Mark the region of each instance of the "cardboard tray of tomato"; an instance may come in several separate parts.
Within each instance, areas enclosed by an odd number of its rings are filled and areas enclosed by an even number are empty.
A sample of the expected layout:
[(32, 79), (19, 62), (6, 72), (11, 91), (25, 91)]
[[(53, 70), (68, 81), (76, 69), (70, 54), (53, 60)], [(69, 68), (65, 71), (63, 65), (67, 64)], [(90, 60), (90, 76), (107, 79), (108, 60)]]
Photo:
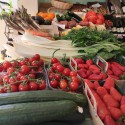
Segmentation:
[(55, 63), (50, 64), (49, 68), (47, 68), (48, 81), (49, 85), (48, 83), (49, 88), (53, 90), (57, 90), (58, 88), (58, 90), (69, 91), (73, 91), (77, 92), (81, 90), (82, 90), (83, 82), (81, 79), (80, 80), (77, 74), (77, 72), (73, 71), (69, 68), (69, 65), (62, 64), (57, 58), (58, 61)]
[(115, 80), (110, 77), (108, 77), (104, 83), (104, 81), (102, 82), (95, 81), (94, 83), (89, 80), (85, 80), (85, 86), (84, 91), (89, 103), (90, 113), (92, 117), (94, 124), (95, 125), (125, 125), (125, 118), (124, 120), (125, 114), (125, 96), (120, 93), (120, 92), (117, 85)]
[(72, 58), (71, 56), (70, 61), (70, 65), (69, 63), (70, 68), (78, 73), (79, 78), (84, 79), (82, 80), (87, 79), (88, 79), (92, 81), (99, 80), (104, 80), (108, 77), (107, 74), (102, 71), (101, 68), (96, 65), (93, 60), (90, 59), (86, 60), (86, 61), (81, 58)]
[(115, 79), (116, 80), (124, 80), (125, 78), (125, 66), (124, 66), (117, 62), (113, 60), (111, 60), (107, 62), (103, 59), (101, 57), (97, 57), (96, 60), (96, 64), (109, 76)]

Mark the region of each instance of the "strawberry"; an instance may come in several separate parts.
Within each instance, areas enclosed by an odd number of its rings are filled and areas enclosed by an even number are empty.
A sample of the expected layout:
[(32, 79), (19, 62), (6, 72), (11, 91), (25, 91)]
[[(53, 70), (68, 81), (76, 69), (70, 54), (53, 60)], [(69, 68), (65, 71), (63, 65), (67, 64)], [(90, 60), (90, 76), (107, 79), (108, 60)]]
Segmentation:
[(111, 69), (111, 64), (112, 63), (108, 62), (108, 69)]
[(111, 68), (115, 76), (119, 76), (118, 77), (122, 75), (123, 74), (122, 70), (121, 70), (117, 67), (115, 66), (117, 65), (111, 64)]
[(108, 109), (110, 112), (113, 119), (118, 120), (120, 119), (122, 115), (122, 111), (120, 109), (112, 107), (108, 107)]
[(111, 95), (107, 94), (103, 97), (103, 100), (107, 106), (115, 107), (118, 108), (119, 106), (119, 104)]
[(114, 75), (109, 75), (110, 77), (114, 79), (119, 80), (119, 77), (118, 77)]
[(83, 68), (88, 69), (90, 67), (86, 64), (78, 64), (78, 68), (80, 69)]
[(107, 90), (103, 87), (98, 87), (96, 91), (98, 95), (102, 98), (107, 94), (108, 94)]
[(104, 124), (107, 125), (116, 125), (115, 121), (114, 121), (110, 115), (108, 115), (105, 117)]
[(122, 104), (120, 108), (122, 112), (125, 116), (125, 104), (124, 104), (123, 105)]
[(88, 88), (94, 89), (94, 85), (90, 80), (86, 79), (83, 81), (85, 81), (85, 85), (86, 84), (90, 87)]
[(102, 76), (102, 80), (104, 80), (108, 77), (107, 76), (103, 71), (100, 75)]
[(81, 58), (74, 58), (74, 60), (75, 60), (77, 64), (84, 64), (84, 60)]
[(114, 87), (115, 83), (114, 85), (114, 79), (113, 79), (110, 77), (108, 77), (105, 82), (104, 85), (104, 87), (108, 90), (110, 90), (111, 87)]
[(122, 96), (121, 101), (121, 105), (124, 105), (125, 103), (125, 96)]
[(103, 101), (99, 104), (97, 112), (101, 120), (104, 120), (107, 115), (110, 115), (110, 113), (105, 105)]
[(98, 81), (94, 81), (94, 87), (96, 90), (99, 86), (100, 88), (100, 85)]
[(98, 74), (102, 71), (95, 65), (90, 65), (89, 68), (89, 70), (96, 74)]
[(91, 74), (94, 74), (89, 70), (87, 70), (86, 74), (88, 78)]
[(122, 97), (121, 95), (115, 88), (111, 87), (110, 91), (110, 95), (112, 95), (112, 97), (116, 100), (120, 102)]
[(90, 59), (86, 61), (86, 63), (88, 66), (93, 65), (93, 61)]
[(107, 71), (108, 75), (113, 75), (113, 74), (112, 70), (108, 69)]
[(89, 76), (88, 79), (91, 80), (101, 80), (102, 78), (102, 76), (97, 74), (93, 74)]
[(113, 64), (117, 67), (124, 72), (125, 70), (125, 66), (123, 66), (116, 62), (112, 62), (112, 64)]

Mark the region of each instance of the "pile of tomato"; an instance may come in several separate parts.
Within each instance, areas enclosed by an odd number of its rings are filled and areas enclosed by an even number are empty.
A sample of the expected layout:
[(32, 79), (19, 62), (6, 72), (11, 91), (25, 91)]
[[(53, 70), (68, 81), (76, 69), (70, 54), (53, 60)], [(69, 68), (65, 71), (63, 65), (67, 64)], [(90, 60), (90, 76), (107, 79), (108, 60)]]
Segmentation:
[(0, 67), (0, 73), (1, 71), (0, 80), (0, 93), (13, 92), (24, 91), (37, 90), (41, 90), (46, 89), (46, 82), (44, 78), (40, 76), (38, 79), (38, 74), (42, 73), (43, 72), (43, 68), (42, 67), (44, 63), (42, 59), (40, 59), (40, 55), (38, 54), (37, 54), (30, 58), (25, 58), (17, 60), (10, 61), (6, 61), (1, 64)]
[(50, 87), (54, 89), (60, 89), (64, 91), (77, 91), (81, 85), (81, 81), (80, 80), (77, 76), (77, 72), (75, 71), (73, 71), (69, 68), (61, 64), (61, 62), (56, 58), (52, 58), (51, 63), (51, 67), (49, 67), (47, 71), (50, 83)]

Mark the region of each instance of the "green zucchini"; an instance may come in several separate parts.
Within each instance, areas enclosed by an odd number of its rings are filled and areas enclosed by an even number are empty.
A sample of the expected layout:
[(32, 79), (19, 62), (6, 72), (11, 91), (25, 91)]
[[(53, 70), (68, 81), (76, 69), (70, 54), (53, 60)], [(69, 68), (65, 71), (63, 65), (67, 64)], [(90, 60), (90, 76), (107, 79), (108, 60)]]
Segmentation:
[(71, 125), (71, 124), (63, 122), (46, 122), (42, 123), (37, 125)]
[(82, 123), (85, 119), (85, 117), (83, 113), (82, 114), (76, 111), (77, 112), (75, 112), (72, 114), (62, 118), (58, 119), (57, 120), (57, 121), (71, 123)]
[(73, 93), (69, 93), (62, 91), (56, 91), (48, 90), (44, 90), (42, 91), (34, 91), (20, 92), (10, 93), (0, 94), (0, 105), (11, 104), (18, 103), (33, 102), (49, 101), (67, 100), (71, 100), (75, 102), (80, 106), (84, 106), (87, 102), (87, 100), (85, 96), (86, 95)]
[(16, 104), (6, 105), (0, 106), (0, 125), (19, 125), (36, 124), (34, 125), (41, 123), (41, 122), (52, 121), (66, 116), (71, 114), (77, 110), (77, 105), (76, 103), (72, 101), (67, 101), (68, 100), (64, 101), (57, 101), (47, 102), (29, 103), (24, 103)]

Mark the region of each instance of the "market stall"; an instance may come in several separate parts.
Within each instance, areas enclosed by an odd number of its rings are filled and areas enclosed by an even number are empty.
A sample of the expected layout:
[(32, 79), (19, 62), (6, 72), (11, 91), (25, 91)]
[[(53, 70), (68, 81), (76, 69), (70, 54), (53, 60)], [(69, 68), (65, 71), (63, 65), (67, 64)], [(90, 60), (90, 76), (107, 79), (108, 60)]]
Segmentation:
[(5, 57), (0, 66), (0, 116), (0, 125), (25, 125), (68, 125), (72, 124), (77, 125), (125, 125), (125, 49), (125, 43), (124, 45), (125, 36), (124, 21), (125, 23), (124, 12), (124, 1), (113, 0), (113, 1), (108, 0), (105, 2), (90, 2), (82, 4), (78, 3), (74, 4), (70, 2), (54, 0), (51, 0), (51, 3), (48, 3), (46, 7), (41, 9), (34, 15), (30, 15), (25, 7), (21, 7), (14, 11), (7, 13), (3, 10), (4, 13), (0, 15), (5, 22), (7, 27), (12, 29), (11, 37), (12, 41), (4, 45), (5, 49)]

